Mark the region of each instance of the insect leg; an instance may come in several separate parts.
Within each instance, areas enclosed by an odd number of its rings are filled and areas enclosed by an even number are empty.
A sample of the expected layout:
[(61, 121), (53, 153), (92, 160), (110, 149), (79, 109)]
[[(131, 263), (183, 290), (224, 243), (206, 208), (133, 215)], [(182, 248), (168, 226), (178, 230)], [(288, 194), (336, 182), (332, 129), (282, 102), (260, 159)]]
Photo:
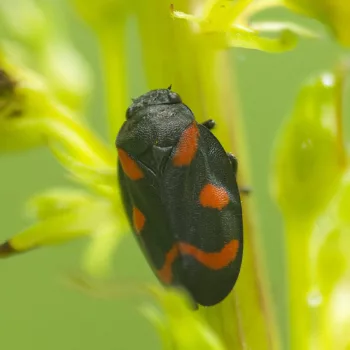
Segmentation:
[[(238, 168), (238, 163), (237, 159), (233, 154), (229, 153), (227, 153), (227, 155), (232, 166), (235, 177), (236, 177)], [(245, 195), (249, 195), (251, 192), (251, 188), (246, 186), (242, 186), (244, 187), (239, 187), (239, 190), (241, 194)]]
[(227, 153), (227, 155), (232, 166), (233, 171), (236, 178), (237, 173), (238, 165), (238, 163), (237, 158), (231, 153)]

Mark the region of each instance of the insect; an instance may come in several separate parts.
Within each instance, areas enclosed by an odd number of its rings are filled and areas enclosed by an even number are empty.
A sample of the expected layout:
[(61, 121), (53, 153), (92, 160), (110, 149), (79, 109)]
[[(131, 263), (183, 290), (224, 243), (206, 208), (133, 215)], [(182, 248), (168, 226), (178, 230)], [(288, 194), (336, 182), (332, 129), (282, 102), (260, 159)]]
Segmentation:
[(215, 305), (221, 301), (229, 294), (236, 282), (240, 271), (243, 251), (243, 235), (242, 212), (239, 190), (236, 181), (237, 161), (234, 156), (226, 152), (211, 131), (215, 124), (211, 119), (203, 123), (197, 123), (192, 112), (182, 101), (179, 95), (169, 88), (150, 91), (135, 99), (126, 112), (126, 119), (117, 136), (116, 143), (119, 158), (118, 163), (118, 176), (124, 208), (137, 240), (155, 274), (163, 284), (184, 287), (190, 294), (196, 303), (205, 306)]

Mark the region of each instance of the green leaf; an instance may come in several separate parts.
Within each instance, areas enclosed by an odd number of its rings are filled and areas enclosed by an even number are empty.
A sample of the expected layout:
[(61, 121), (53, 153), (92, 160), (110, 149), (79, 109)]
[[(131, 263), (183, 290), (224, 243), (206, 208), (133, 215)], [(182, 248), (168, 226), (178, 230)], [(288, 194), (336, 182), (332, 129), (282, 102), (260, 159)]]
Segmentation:
[[(93, 166), (83, 163), (84, 159), (80, 160), (79, 158), (72, 156), (51, 142), (49, 146), (56, 157), (61, 163), (70, 173), (73, 179), (89, 187), (95, 191), (114, 200), (117, 200), (118, 192), (117, 188), (116, 165), (110, 166), (106, 164), (102, 167), (98, 165)], [(73, 154), (75, 152), (70, 150)]]
[(96, 200), (93, 196), (84, 191), (80, 190), (64, 188), (55, 188), (40, 194), (33, 197), (28, 201), (26, 210), (29, 216), (37, 220), (43, 220), (72, 211), (76, 208), (87, 203)]
[(9, 33), (10, 33), (18, 40), (29, 42), (34, 46), (43, 41), (48, 39), (47, 33), (50, 26), (50, 22), (41, 8), (39, 8), (35, 2), (31, 0), (17, 0), (15, 7), (13, 2), (3, 1), (0, 2), (0, 16), (2, 24), (6, 26)]
[(111, 220), (99, 226), (97, 232), (91, 237), (91, 241), (84, 253), (82, 264), (83, 269), (91, 276), (97, 277), (99, 278), (107, 276), (111, 273), (112, 260), (119, 244), (124, 236), (128, 231), (126, 227), (127, 223), (121, 219), (119, 220)]
[[(32, 208), (36, 208), (36, 215), (44, 219), (21, 232), (0, 246), (0, 257), (6, 257), (16, 253), (24, 252), (41, 246), (58, 244), (69, 241), (76, 238), (92, 234), (114, 225), (116, 219), (114, 207), (109, 201), (100, 200), (93, 197), (87, 196), (86, 197), (77, 195), (72, 197), (68, 196), (63, 193), (58, 193), (35, 198), (35, 204), (32, 203)], [(47, 204), (47, 208), (42, 207)]]
[(328, 26), (340, 43), (345, 46), (350, 46), (350, 2), (342, 0), (283, 0), (285, 5), (298, 12), (319, 20)]
[(274, 170), (272, 186), (277, 200), (285, 216), (299, 220), (314, 218), (325, 208), (337, 187), (344, 168), (344, 150), (342, 142), (342, 131), (341, 126), (342, 112), (339, 104), (341, 100), (340, 77), (332, 73), (324, 73), (304, 86), (299, 95), (293, 114), (285, 123), (276, 144), (276, 154), (274, 164)]
[(340, 225), (338, 204), (344, 190), (344, 176), (347, 165), (347, 157), (344, 146), (342, 129), (344, 82), (347, 69), (339, 65), (333, 72), (326, 72), (309, 81), (301, 90), (292, 116), (286, 121), (276, 145), (272, 184), (275, 196), (284, 217), (286, 250), (288, 263), (290, 341), (291, 347), (326, 349), (334, 347), (335, 339), (328, 325), (333, 323), (330, 317), (330, 307), (332, 300), (332, 295), (344, 273), (348, 270), (349, 260), (341, 251), (340, 242), (347, 245), (348, 241), (343, 239), (350, 233)]
[[(66, 26), (66, 19), (57, 14), (54, 2), (46, 2), (39, 7), (38, 1), (28, 0), (16, 0), (16, 6), (12, 3), (5, 1), (0, 2), (0, 20), (5, 29), (7, 36), (10, 40), (15, 39), (13, 42), (19, 46), (25, 53), (19, 61), (46, 77), (48, 86), (60, 101), (74, 110), (81, 109), (83, 100), (91, 88), (91, 73), (86, 62), (80, 54), (67, 39)], [(55, 13), (55, 17), (50, 15)]]
[(273, 22), (263, 21), (261, 22), (255, 21), (251, 23), (250, 27), (255, 30), (259, 32), (274, 33), (282, 33), (285, 31), (289, 31), (300, 37), (308, 38), (312, 39), (319, 38), (319, 34), (315, 32), (296, 23), (290, 22)]
[(240, 47), (250, 49), (255, 49), (268, 52), (275, 53), (287, 51), (292, 50), (297, 44), (298, 40), (298, 36), (294, 33), (288, 29), (284, 29), (279, 32), (277, 38), (262, 37), (259, 32), (250, 28), (243, 27), (239, 25), (232, 27), (228, 41), (229, 41), (229, 46), (236, 47)]
[[(296, 46), (299, 37), (314, 38), (318, 36), (309, 30), (295, 24), (291, 23), (272, 22), (250, 23), (249, 18), (257, 11), (263, 10), (264, 6), (254, 8), (255, 3), (250, 0), (232, 1), (225, 1), (217, 0), (208, 2), (200, 16), (196, 16), (173, 10), (172, 14), (175, 18), (184, 19), (197, 25), (201, 34), (205, 35), (212, 34), (207, 38), (215, 45), (233, 47), (240, 47), (250, 49), (255, 49), (263, 51), (276, 53), (291, 50)], [(263, 37), (263, 32), (273, 33), (277, 37)], [(265, 5), (269, 7), (269, 2)]]
[(191, 350), (195, 349), (208, 350), (224, 350), (226, 349), (220, 339), (198, 312), (194, 311), (186, 293), (177, 289), (158, 287), (152, 287), (151, 291), (160, 304), (164, 313), (161, 313), (149, 304), (141, 310), (144, 314), (156, 327), (160, 332), (164, 344), (166, 349)]

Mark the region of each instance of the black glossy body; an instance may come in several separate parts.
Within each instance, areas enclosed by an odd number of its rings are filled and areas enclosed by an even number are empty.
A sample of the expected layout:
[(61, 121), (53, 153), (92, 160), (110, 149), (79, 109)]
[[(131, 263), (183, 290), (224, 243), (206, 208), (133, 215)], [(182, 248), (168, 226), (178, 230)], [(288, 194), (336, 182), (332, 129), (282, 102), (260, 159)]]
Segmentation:
[[(170, 251), (179, 244), (195, 246), (201, 252), (196, 255), (184, 254), (180, 251), (171, 263), (172, 277), (170, 284), (185, 287), (197, 303), (206, 306), (215, 305), (224, 299), (232, 289), (238, 277), (241, 265), (243, 249), (243, 234), (241, 204), (235, 173), (237, 165), (234, 157), (230, 157), (209, 129), (215, 124), (209, 121), (206, 126), (196, 123), (192, 112), (181, 100), (177, 94), (167, 89), (149, 91), (135, 100), (127, 112), (127, 119), (118, 134), (116, 142), (117, 148), (125, 151), (141, 170), (145, 177), (135, 181), (130, 179), (124, 172), (120, 162), (118, 162), (118, 177), (125, 210), (133, 228), (133, 207), (136, 206), (145, 215), (145, 223), (141, 234), (134, 231), (137, 239), (149, 262), (157, 276), (169, 257)], [(194, 122), (199, 132), (196, 154), (188, 166), (174, 167), (173, 160), (180, 139), (186, 129)], [(236, 257), (225, 266), (213, 269), (206, 266), (196, 258), (203, 253), (220, 253), (225, 245), (233, 240), (238, 240), (239, 246)], [(230, 202), (221, 210), (205, 207), (199, 202), (200, 191), (208, 182), (226, 189)]]

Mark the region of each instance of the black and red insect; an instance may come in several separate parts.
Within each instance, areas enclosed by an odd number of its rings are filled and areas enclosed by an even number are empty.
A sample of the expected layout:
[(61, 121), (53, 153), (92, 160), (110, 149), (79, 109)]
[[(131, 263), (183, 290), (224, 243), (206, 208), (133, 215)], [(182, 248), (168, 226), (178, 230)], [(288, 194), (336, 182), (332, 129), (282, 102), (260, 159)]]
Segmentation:
[(125, 210), (136, 237), (158, 279), (164, 284), (184, 287), (198, 304), (205, 306), (215, 305), (221, 301), (230, 293), (238, 277), (241, 265), (243, 249), (243, 231), (241, 201), (236, 181), (237, 163), (235, 156), (227, 153), (210, 130), (216, 124), (211, 120), (201, 124), (197, 123), (192, 112), (182, 101), (179, 95), (168, 88), (150, 91), (134, 100), (132, 105), (128, 108), (125, 121), (117, 137), (116, 144), (119, 156), (118, 173), (120, 187)]

